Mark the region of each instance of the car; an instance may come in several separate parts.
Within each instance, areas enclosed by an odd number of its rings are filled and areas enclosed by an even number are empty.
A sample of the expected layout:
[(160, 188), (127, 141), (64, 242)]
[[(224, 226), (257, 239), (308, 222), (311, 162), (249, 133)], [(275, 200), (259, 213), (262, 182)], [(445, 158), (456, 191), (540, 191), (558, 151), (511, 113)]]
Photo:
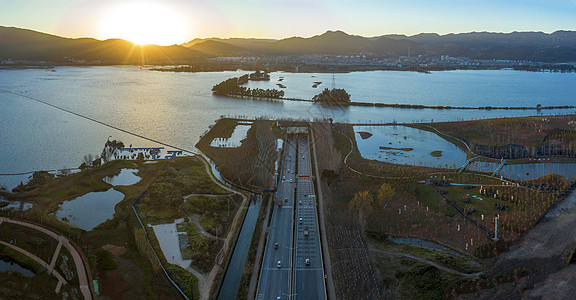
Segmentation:
[(285, 202), (289, 201), (287, 200), (289, 199), (285, 198)]
[(277, 268), (281, 268), (281, 262), (280, 259), (277, 263)]
[(309, 234), (309, 231), (308, 226), (305, 226), (304, 229), (304, 235), (306, 238)]
[(282, 201), (278, 201), (278, 206), (281, 207), (282, 205)]
[(285, 180), (286, 178), (287, 177), (283, 176), (282, 180)]
[(293, 181), (293, 179), (290, 179), (290, 183), (294, 182)]
[(310, 261), (307, 257), (305, 260), (305, 265), (308, 266), (310, 265)]
[(278, 243), (275, 243), (274, 245), (274, 249), (278, 249), (279, 246)]
[(299, 219), (299, 223), (302, 224), (303, 220), (303, 219), (301, 216)]

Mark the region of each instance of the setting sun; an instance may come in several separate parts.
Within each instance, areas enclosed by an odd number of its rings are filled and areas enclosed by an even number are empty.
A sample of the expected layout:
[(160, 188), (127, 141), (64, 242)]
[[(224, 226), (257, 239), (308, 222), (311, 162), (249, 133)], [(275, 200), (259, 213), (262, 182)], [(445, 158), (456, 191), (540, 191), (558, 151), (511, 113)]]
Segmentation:
[(132, 3), (117, 7), (110, 12), (103, 20), (101, 28), (101, 36), (106, 39), (113, 38), (119, 38), (127, 40), (139, 45), (149, 44), (164, 45), (171, 45), (185, 42), (187, 30), (187, 25), (184, 17), (173, 10), (160, 4), (144, 3)]

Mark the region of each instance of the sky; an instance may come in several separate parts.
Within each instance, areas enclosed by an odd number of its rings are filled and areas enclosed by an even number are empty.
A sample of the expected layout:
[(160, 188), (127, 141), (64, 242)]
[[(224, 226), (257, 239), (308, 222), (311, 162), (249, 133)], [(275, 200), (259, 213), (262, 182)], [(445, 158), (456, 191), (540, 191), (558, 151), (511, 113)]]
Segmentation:
[[(151, 28), (161, 28), (167, 43), (171, 38), (174, 43), (183, 43), (198, 37), (230, 37), (285, 38), (295, 36), (309, 37), (330, 30), (341, 30), (351, 34), (370, 37), (386, 34), (401, 34), (412, 35), (425, 32), (433, 32), (441, 34), (477, 31), (503, 32), (522, 31), (540, 31), (549, 33), (558, 30), (576, 30), (576, 0), (239, 0), (0, 0), (0, 25), (24, 28), (67, 37), (124, 38), (125, 31), (136, 30), (134, 26), (125, 28), (129, 24), (137, 24), (141, 34), (151, 35)], [(145, 11), (137, 9), (144, 4), (154, 8)], [(150, 17), (150, 10), (157, 12)], [(133, 34), (128, 36), (133, 39), (137, 39)], [(158, 35), (152, 38), (159, 41)]]

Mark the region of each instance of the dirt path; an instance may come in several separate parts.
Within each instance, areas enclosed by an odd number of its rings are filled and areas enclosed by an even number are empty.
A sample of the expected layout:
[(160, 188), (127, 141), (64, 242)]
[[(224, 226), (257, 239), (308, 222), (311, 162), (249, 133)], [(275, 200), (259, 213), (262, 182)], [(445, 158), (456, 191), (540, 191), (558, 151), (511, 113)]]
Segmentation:
[(224, 255), (230, 250), (234, 235), (240, 225), (242, 217), (245, 211), (243, 208), (247, 207), (249, 199), (246, 195), (228, 187), (219, 182), (213, 175), (209, 164), (204, 156), (196, 156), (205, 164), (205, 168), (212, 181), (222, 188), (236, 194), (240, 195), (243, 200), (241, 206), (237, 211), (231, 224), (227, 235), (224, 239), (224, 243), (223, 246), (217, 255), (216, 262), (211, 271), (205, 279), (204, 283), (202, 285), (199, 277), (199, 285), (200, 299), (208, 299), (216, 276), (221, 267), (221, 265), (224, 260)]
[(408, 254), (402, 253), (389, 252), (381, 249), (370, 248), (369, 251), (374, 254), (381, 256), (386, 256), (400, 258), (406, 258), (418, 261), (435, 267), (441, 270), (454, 274), (461, 276), (468, 277), (476, 277), (481, 275), (485, 273), (484, 271), (473, 273), (465, 273), (452, 269), (446, 267), (438, 264), (434, 262)]
[(191, 222), (195, 225), (196, 229), (200, 234), (210, 238), (213, 239), (221, 239), (211, 234), (205, 230), (202, 226), (199, 221), (201, 216), (198, 214), (193, 214), (192, 216), (188, 216)]
[(0, 217), (0, 224), (3, 222), (7, 222), (19, 225), (24, 226), (37, 230), (46, 234), (52, 237), (58, 241), (68, 250), (72, 257), (76, 266), (76, 269), (78, 276), (79, 285), (82, 293), (85, 299), (93, 299), (93, 296), (90, 283), (88, 279), (89, 275), (89, 269), (88, 264), (85, 260), (83, 255), (72, 245), (70, 240), (63, 235), (60, 234), (44, 227), (30, 222), (10, 219), (5, 217)]

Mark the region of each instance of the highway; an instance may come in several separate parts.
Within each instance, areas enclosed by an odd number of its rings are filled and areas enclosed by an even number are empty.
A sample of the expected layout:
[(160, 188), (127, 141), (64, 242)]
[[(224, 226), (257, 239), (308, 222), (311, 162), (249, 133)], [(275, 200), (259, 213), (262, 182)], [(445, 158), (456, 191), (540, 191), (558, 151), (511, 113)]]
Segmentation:
[[(300, 134), (298, 141), (298, 168), (296, 219), (294, 258), (294, 273), (293, 299), (326, 299), (324, 274), (316, 208), (317, 204), (313, 181), (312, 178), (312, 173), (308, 135)], [(307, 227), (309, 236), (305, 236), (304, 232)], [(305, 264), (307, 258), (309, 261), (309, 265)]]
[[(266, 245), (264, 255), (257, 292), (256, 299), (277, 299), (279, 296), (282, 299), (288, 299), (291, 291), (292, 280), (292, 260), (293, 256), (292, 247), (293, 241), (294, 203), (296, 152), (296, 142), (295, 138), (288, 138), (284, 144), (283, 161), (281, 166), (280, 177), (277, 190), (274, 196), (275, 202), (275, 208), (273, 212)], [(277, 266), (278, 261), (281, 261), (281, 268)], [(282, 201), (282, 206), (278, 206), (278, 201)], [(278, 243), (278, 248), (273, 247), (275, 243)]]
[[(275, 205), (268, 233), (257, 292), (256, 299), (320, 299), (326, 299), (324, 274), (316, 208), (317, 204), (314, 190), (308, 134), (300, 132), (299, 134), (288, 134), (284, 147), (278, 187), (274, 195)], [(303, 234), (306, 228), (309, 235)], [(276, 266), (281, 261), (281, 267)], [(278, 242), (278, 249), (274, 247)], [(277, 205), (280, 200), (282, 205)], [(305, 264), (308, 258), (309, 264)]]

